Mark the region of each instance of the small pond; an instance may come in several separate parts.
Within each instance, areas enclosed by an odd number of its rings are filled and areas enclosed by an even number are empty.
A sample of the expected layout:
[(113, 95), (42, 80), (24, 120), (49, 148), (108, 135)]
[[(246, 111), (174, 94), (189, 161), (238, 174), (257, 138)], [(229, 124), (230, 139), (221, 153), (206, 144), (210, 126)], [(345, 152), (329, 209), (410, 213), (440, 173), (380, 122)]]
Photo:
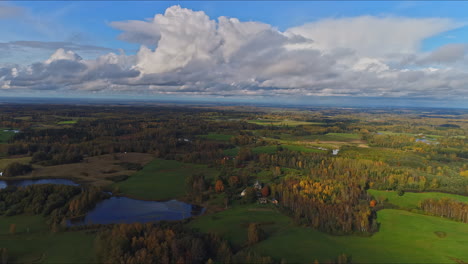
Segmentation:
[(69, 220), (67, 225), (99, 224), (122, 223), (131, 223), (138, 222), (142, 223), (165, 220), (171, 221), (174, 220), (180, 220), (201, 214), (204, 212), (204, 208), (197, 206), (174, 200), (167, 201), (163, 202), (138, 200), (125, 197), (114, 197), (104, 200), (97, 204), (95, 208), (89, 212), (84, 218)]
[[(114, 196), (98, 203), (95, 208), (82, 218), (70, 220), (66, 223), (70, 226), (78, 225), (95, 224), (128, 223), (138, 222), (143, 223), (165, 220), (169, 221), (180, 220), (202, 214), (205, 210), (204, 208), (175, 200), (165, 201), (164, 202), (139, 200), (130, 198)], [(0, 181), (0, 190), (9, 186), (14, 186), (21, 187), (36, 184), (57, 184), (77, 186), (80, 185), (68, 179), (39, 179), (35, 180), (24, 180)]]

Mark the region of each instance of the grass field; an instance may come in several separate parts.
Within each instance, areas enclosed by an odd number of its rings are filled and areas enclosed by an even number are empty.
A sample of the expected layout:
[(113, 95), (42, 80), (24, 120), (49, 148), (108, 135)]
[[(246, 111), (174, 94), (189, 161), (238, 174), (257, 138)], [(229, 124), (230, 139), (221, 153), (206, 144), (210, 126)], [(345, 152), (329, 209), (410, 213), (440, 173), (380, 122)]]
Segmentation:
[(210, 133), (206, 135), (199, 135), (198, 137), (211, 140), (220, 141), (229, 141), (232, 136), (233, 138), (233, 135), (221, 134), (214, 133)]
[(65, 121), (60, 121), (56, 123), (60, 125), (71, 124), (76, 124), (77, 122), (77, 120), (67, 120)]
[(260, 120), (249, 120), (246, 122), (259, 125), (263, 125), (268, 126), (266, 125), (283, 126), (290, 126), (309, 125), (321, 125), (325, 123), (313, 122), (302, 121), (288, 120), (282, 120), (266, 119), (262, 119)]
[[(325, 152), (322, 150), (316, 149), (298, 145), (282, 144), (281, 146), (282, 148), (294, 151), (310, 153), (315, 152), (315, 153), (320, 152)], [(265, 153), (272, 154), (276, 152), (278, 147), (279, 146), (273, 145), (269, 145), (265, 146), (262, 146), (253, 148), (252, 151), (254, 154), (258, 154)]]
[(2, 129), (4, 128), (0, 129), (0, 143), (6, 143), (15, 133), (12, 131), (4, 131), (7, 129)]
[(130, 196), (144, 199), (159, 200), (165, 200), (180, 197), (185, 194), (185, 176), (197, 173), (204, 173), (207, 178), (213, 178), (219, 172), (215, 169), (209, 168), (205, 165), (192, 164), (169, 160), (156, 159), (148, 164), (141, 170), (133, 175), (128, 179), (122, 182), (116, 183), (114, 186), (118, 187), (121, 192)]
[(402, 196), (398, 196), (397, 192), (393, 191), (384, 191), (369, 189), (368, 192), (378, 199), (382, 200), (383, 199), (388, 199), (388, 202), (398, 206), (402, 208), (409, 209), (414, 209), (418, 208), (418, 205), (420, 201), (431, 198), (436, 199), (444, 198), (449, 198), (457, 200), (468, 204), (468, 197), (459, 195), (442, 193), (436, 192), (431, 192), (417, 193), (407, 192)]
[(382, 210), (378, 212), (378, 220), (381, 224), (380, 231), (370, 237), (348, 236), (332, 236), (309, 228), (294, 226), (289, 218), (276, 211), (262, 211), (260, 205), (238, 206), (216, 214), (202, 216), (191, 222), (190, 226), (205, 232), (213, 232), (221, 235), (237, 246), (244, 244), (246, 240), (247, 228), (246, 223), (253, 222), (263, 223), (262, 228), (267, 232), (267, 238), (254, 246), (254, 250), (261, 254), (271, 256), (277, 259), (286, 259), (288, 263), (310, 263), (317, 259), (322, 262), (332, 259), (344, 253), (352, 256), (353, 263), (455, 263), (454, 258), (464, 261), (468, 261), (468, 252), (465, 248), (468, 244), (468, 225), (461, 223), (441, 218), (422, 215), (400, 210)]
[(220, 235), (231, 242), (237, 247), (243, 246), (247, 241), (247, 232), (248, 224), (252, 222), (259, 223), (268, 235), (279, 229), (284, 225), (289, 224), (290, 220), (289, 218), (279, 213), (275, 208), (268, 206), (253, 204), (249, 205), (237, 206), (219, 213), (203, 216), (196, 219), (190, 223), (190, 227), (198, 229), (203, 232), (212, 232)]
[(8, 166), (10, 163), (17, 162), (24, 164), (28, 164), (31, 159), (31, 157), (25, 157), (21, 158), (8, 158), (0, 159), (0, 171), (3, 171), (7, 165)]
[(239, 151), (239, 147), (234, 147), (236, 148), (227, 149), (223, 150), (224, 155), (229, 156), (235, 156), (237, 155)]
[[(94, 235), (88, 234), (82, 231), (76, 232), (67, 232), (51, 233), (45, 223), (45, 219), (39, 216), (20, 215), (9, 217), (0, 217), (0, 248), (7, 248), (8, 252), (8, 261), (14, 263), (91, 263), (95, 262), (94, 251), (93, 247)], [(9, 234), (9, 227), (12, 222), (17, 225), (15, 234)], [(29, 232), (26, 231), (29, 227)]]

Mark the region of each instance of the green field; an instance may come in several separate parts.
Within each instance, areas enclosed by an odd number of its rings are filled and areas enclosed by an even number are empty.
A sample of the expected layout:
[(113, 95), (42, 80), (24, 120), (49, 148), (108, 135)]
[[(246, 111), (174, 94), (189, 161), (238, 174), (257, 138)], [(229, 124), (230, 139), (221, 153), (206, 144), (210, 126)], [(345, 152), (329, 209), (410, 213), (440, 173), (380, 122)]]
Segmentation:
[(322, 262), (333, 259), (343, 253), (351, 255), (353, 262), (360, 263), (456, 263), (452, 258), (468, 261), (468, 225), (442, 218), (422, 215), (400, 210), (382, 210), (378, 212), (378, 220), (381, 224), (380, 231), (370, 237), (348, 236), (333, 236), (304, 227), (295, 226), (289, 218), (276, 211), (254, 211), (261, 205), (249, 205), (230, 209), (216, 214), (203, 216), (192, 221), (189, 225), (204, 232), (213, 232), (221, 235), (237, 246), (242, 245), (246, 242), (247, 227), (246, 223), (253, 222), (259, 222), (267, 234), (267, 238), (256, 245), (253, 249), (263, 255), (271, 256), (277, 259), (286, 259), (288, 263), (310, 263), (317, 259)]
[(321, 125), (325, 123), (313, 122), (302, 121), (288, 120), (283, 120), (265, 119), (261, 119), (259, 120), (247, 120), (248, 123), (251, 123), (259, 125), (263, 125), (268, 126), (266, 125), (283, 126), (290, 126), (309, 125)]
[(60, 125), (71, 124), (76, 124), (77, 122), (77, 120), (67, 120), (65, 121), (60, 121), (56, 123)]
[(383, 191), (370, 189), (367, 191), (376, 198), (380, 200), (388, 199), (389, 203), (396, 205), (402, 208), (409, 209), (417, 209), (420, 201), (431, 198), (436, 199), (445, 198), (449, 198), (457, 200), (468, 204), (468, 197), (459, 195), (442, 193), (436, 192), (427, 192), (421, 193), (405, 192), (404, 196), (400, 196), (394, 191)]
[(239, 247), (244, 245), (247, 241), (247, 232), (248, 224), (252, 222), (260, 223), (261, 228), (265, 230), (268, 235), (279, 229), (284, 225), (290, 224), (290, 219), (287, 217), (279, 213), (276, 208), (270, 206), (253, 204), (249, 205), (237, 206), (219, 213), (209, 215), (205, 215), (196, 219), (189, 224), (192, 228), (198, 229), (203, 232), (212, 232), (220, 235), (231, 242), (234, 246)]
[[(94, 235), (87, 234), (83, 231), (75, 232), (67, 232), (51, 233), (45, 223), (45, 219), (39, 216), (19, 215), (10, 217), (0, 217), (0, 248), (7, 248), (9, 262), (30, 263), (90, 263), (95, 262), (94, 251), (93, 247)], [(9, 229), (11, 222), (17, 225), (15, 234), (10, 234)]]
[(155, 200), (165, 200), (180, 197), (185, 194), (185, 176), (197, 173), (204, 173), (207, 178), (213, 178), (218, 173), (216, 169), (209, 168), (205, 165), (192, 164), (169, 160), (156, 159), (149, 163), (141, 170), (134, 174), (128, 179), (122, 182), (116, 183), (114, 186), (118, 187), (121, 193), (137, 198)]
[(210, 133), (206, 135), (199, 135), (198, 137), (211, 140), (220, 141), (229, 141), (232, 136), (233, 138), (233, 135), (222, 134), (214, 133)]
[(237, 155), (239, 151), (239, 147), (234, 147), (236, 148), (227, 149), (223, 150), (224, 155), (229, 156), (235, 156)]
[(7, 142), (15, 133), (12, 131), (6, 131), (4, 130), (8, 130), (3, 128), (1, 129), (0, 130), (0, 143), (7, 143)]
[(0, 171), (4, 170), (6, 166), (8, 166), (10, 163), (17, 162), (25, 164), (29, 163), (29, 162), (31, 159), (31, 157), (25, 157), (21, 158), (15, 158), (11, 159), (5, 158), (0, 159)]
[[(283, 144), (279, 146), (283, 147), (282, 148), (294, 151), (310, 153), (315, 152), (315, 153), (319, 152), (323, 152), (325, 151), (313, 148), (309, 148), (304, 146), (296, 145)], [(265, 153), (272, 154), (276, 152), (278, 148), (278, 146), (274, 145), (269, 145), (265, 146), (262, 146), (253, 148), (252, 151), (254, 154), (258, 154)]]

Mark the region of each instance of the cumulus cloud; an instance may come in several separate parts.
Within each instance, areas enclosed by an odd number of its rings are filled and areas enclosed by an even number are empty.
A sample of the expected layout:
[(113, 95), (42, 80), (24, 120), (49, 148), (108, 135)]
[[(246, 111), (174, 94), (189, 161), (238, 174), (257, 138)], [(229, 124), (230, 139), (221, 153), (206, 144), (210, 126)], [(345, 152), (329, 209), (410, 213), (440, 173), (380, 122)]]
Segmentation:
[[(464, 69), (446, 66), (461, 60), (466, 54), (466, 45), (447, 45), (429, 53), (420, 52), (419, 46), (424, 39), (459, 26), (455, 21), (439, 18), (363, 17), (328, 19), (289, 29), (283, 32), (267, 24), (256, 22), (242, 22), (235, 18), (221, 17), (213, 20), (203, 12), (174, 6), (167, 9), (164, 14), (156, 14), (151, 20), (111, 22), (110, 26), (123, 31), (119, 38), (129, 42), (142, 44), (136, 55), (110, 53), (91, 60), (82, 59), (77, 53), (77, 49), (59, 47), (47, 60), (27, 66), (14, 65), (0, 69), (0, 86), (4, 89), (46, 89), (82, 91), (181, 94), (228, 96), (308, 96), (312, 95), (353, 96), (384, 96), (388, 97), (409, 96), (416, 97), (439, 96), (467, 96), (468, 75)], [(447, 65), (435, 67), (433, 63)]]

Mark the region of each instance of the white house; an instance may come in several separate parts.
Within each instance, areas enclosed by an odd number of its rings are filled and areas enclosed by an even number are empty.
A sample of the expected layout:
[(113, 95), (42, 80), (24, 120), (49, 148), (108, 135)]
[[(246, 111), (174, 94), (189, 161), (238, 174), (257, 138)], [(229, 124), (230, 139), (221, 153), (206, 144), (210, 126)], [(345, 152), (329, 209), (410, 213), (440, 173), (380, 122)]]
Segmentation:
[(339, 151), (339, 149), (333, 149), (332, 151), (332, 155), (337, 155)]
[(240, 196), (243, 197), (246, 195), (246, 189), (245, 189), (241, 192)]
[(3, 176), (3, 172), (0, 172), (0, 176)]

